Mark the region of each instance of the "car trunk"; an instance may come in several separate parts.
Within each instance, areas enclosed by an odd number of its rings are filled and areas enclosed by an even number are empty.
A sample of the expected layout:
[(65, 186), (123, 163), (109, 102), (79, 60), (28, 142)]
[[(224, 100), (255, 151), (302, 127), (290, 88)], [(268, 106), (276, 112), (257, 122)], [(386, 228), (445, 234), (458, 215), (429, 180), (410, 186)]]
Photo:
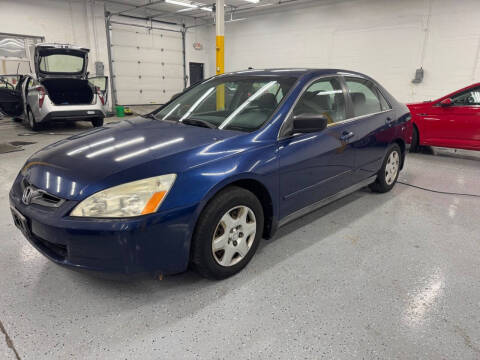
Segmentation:
[(40, 81), (46, 89), (50, 99), (55, 105), (71, 105), (88, 104), (92, 103), (94, 94), (92, 88), (87, 80), (70, 78), (47, 78)]

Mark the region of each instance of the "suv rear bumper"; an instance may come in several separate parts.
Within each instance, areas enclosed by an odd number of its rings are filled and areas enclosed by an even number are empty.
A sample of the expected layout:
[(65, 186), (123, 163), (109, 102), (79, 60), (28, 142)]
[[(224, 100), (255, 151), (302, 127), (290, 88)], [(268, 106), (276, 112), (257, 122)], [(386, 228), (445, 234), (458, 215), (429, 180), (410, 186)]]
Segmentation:
[(69, 111), (55, 111), (47, 113), (41, 120), (41, 122), (60, 120), (67, 120), (76, 121), (89, 119), (96, 118), (105, 118), (105, 113), (99, 110), (71, 110)]

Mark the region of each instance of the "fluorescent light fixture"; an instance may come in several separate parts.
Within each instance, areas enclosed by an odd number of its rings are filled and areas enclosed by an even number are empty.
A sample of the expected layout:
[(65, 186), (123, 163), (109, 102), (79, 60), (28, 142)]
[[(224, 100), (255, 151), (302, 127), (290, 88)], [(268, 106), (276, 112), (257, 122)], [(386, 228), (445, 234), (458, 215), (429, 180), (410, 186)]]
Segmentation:
[(165, 0), (165, 2), (171, 4), (181, 6), (183, 6), (191, 8), (196, 8), (199, 6), (195, 5), (191, 4), (192, 3), (187, 3), (179, 1), (173, 0)]
[(259, 0), (243, 0), (251, 3), (259, 3)]
[(202, 7), (199, 9), (206, 11), (212, 12), (214, 10), (212, 8), (206, 7)]
[(183, 9), (177, 10), (176, 12), (178, 13), (190, 11), (193, 11), (197, 8), (185, 8)]

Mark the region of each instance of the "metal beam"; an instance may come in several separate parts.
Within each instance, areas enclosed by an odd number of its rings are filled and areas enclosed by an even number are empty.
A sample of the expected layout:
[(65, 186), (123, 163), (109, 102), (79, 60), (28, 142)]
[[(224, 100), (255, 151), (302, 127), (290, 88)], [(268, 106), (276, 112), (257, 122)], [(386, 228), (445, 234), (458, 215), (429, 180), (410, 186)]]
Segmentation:
[[(216, 28), (216, 75), (223, 74), (225, 70), (224, 63), (224, 34), (225, 25), (224, 0), (216, 0), (215, 10)], [(222, 85), (217, 86), (216, 93), (216, 107), (217, 111), (225, 109), (225, 87), (222, 83)]]
[(143, 8), (148, 8), (148, 7), (156, 4), (163, 3), (166, 1), (164, 0), (159, 0), (155, 1), (151, 1), (148, 3), (141, 5), (135, 5), (133, 8), (121, 11), (116, 13), (112, 13), (111, 15), (118, 15)]
[(187, 81), (186, 62), (186, 30), (185, 24), (182, 29), (182, 41), (183, 63), (183, 67), (184, 89), (187, 88)]
[(110, 84), (112, 97), (112, 112), (117, 103), (117, 96), (114, 76), (113, 73), (113, 64), (111, 50), (111, 40), (110, 27), (111, 29), (110, 21), (110, 17), (106, 9), (106, 5), (104, 5), (105, 17), (106, 38), (107, 40), (107, 51), (109, 64)]

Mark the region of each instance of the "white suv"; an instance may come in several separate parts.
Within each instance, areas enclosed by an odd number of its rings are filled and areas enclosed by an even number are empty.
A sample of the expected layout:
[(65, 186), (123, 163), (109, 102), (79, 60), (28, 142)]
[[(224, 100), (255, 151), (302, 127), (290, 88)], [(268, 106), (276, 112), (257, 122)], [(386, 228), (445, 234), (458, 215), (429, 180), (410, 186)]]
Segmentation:
[(44, 122), (59, 120), (75, 121), (82, 120), (90, 121), (95, 127), (102, 126), (105, 115), (105, 106), (107, 102), (107, 95), (108, 77), (100, 76), (89, 78), (87, 71), (89, 49), (74, 46), (66, 44), (52, 44), (42, 43), (33, 46), (33, 56), (32, 63), (35, 69), (35, 75), (0, 75), (0, 110), (10, 116), (21, 120), (33, 130), (37, 130)]

